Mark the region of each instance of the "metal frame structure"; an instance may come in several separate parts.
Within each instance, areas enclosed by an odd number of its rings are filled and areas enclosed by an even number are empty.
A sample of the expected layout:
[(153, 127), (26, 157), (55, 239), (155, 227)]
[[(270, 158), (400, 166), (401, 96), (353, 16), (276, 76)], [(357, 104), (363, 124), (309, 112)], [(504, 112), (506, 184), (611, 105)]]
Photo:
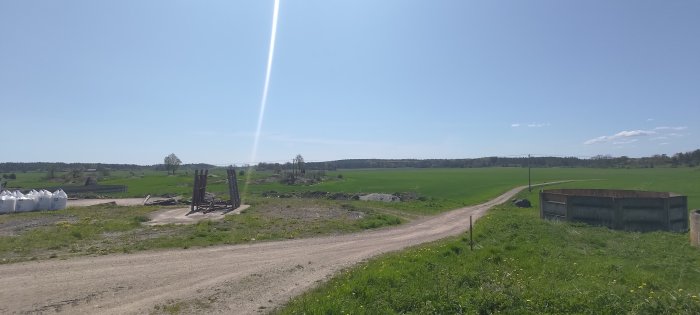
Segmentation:
[(187, 215), (197, 212), (207, 213), (218, 210), (223, 210), (225, 214), (241, 206), (241, 199), (239, 193), (235, 168), (228, 168), (227, 173), (228, 188), (230, 199), (228, 202), (216, 202), (213, 200), (206, 202), (205, 198), (208, 174), (208, 170), (195, 170), (193, 192), (190, 211)]

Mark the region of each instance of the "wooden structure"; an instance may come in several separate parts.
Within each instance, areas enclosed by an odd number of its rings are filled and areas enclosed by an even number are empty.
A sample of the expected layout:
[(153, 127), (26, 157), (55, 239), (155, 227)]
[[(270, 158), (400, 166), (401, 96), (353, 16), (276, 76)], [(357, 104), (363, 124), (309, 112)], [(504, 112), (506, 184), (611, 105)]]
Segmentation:
[(206, 199), (206, 190), (208, 174), (208, 170), (195, 170), (193, 192), (190, 211), (187, 215), (197, 212), (207, 213), (218, 210), (222, 210), (226, 213), (240, 207), (241, 203), (241, 199), (239, 193), (236, 172), (234, 168), (228, 168), (227, 173), (228, 188), (230, 199), (228, 202), (217, 201), (214, 198)]

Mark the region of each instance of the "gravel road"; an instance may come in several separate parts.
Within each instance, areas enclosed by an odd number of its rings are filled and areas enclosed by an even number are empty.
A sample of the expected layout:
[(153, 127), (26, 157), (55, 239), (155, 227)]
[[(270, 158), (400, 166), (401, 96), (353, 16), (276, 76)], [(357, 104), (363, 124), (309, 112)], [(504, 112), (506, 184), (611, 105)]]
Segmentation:
[(0, 265), (0, 313), (46, 313), (63, 312), (73, 314), (142, 314), (154, 311), (156, 306), (181, 301), (189, 313), (259, 314), (269, 311), (331, 276), (339, 270), (376, 255), (458, 234), (467, 230), (470, 215), (477, 219), (493, 206), (506, 202), (525, 187), (517, 187), (486, 203), (454, 210), (440, 215), (414, 221), (398, 227), (345, 235), (229, 246), (218, 246), (199, 249), (156, 251), (114, 255)]

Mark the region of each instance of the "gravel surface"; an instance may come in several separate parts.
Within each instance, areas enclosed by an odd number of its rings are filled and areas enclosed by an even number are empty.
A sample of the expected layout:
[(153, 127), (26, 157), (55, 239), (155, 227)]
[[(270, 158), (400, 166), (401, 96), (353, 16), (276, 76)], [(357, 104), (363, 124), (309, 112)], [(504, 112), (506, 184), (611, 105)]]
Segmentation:
[[(91, 206), (100, 204), (104, 204), (113, 202), (121, 206), (128, 206), (143, 205), (144, 198), (121, 198), (117, 199), (87, 199), (67, 200), (67, 207), (78, 207)], [(150, 201), (164, 200), (168, 198), (166, 198), (155, 197), (148, 200)]]
[(250, 207), (249, 205), (241, 205), (241, 206), (227, 213), (223, 213), (222, 211), (216, 211), (207, 213), (197, 212), (187, 215), (190, 211), (190, 208), (163, 209), (153, 213), (148, 217), (152, 219), (144, 224), (153, 226), (155, 225), (176, 224), (194, 224), (205, 219), (213, 221), (217, 221), (223, 219), (226, 215), (235, 214), (239, 214), (246, 209)]
[(153, 251), (136, 253), (0, 265), (0, 313), (43, 313), (64, 312), (72, 314), (142, 314), (157, 311), (161, 305), (179, 303), (186, 313), (259, 314), (282, 305), (290, 299), (331, 276), (338, 271), (366, 259), (384, 253), (462, 233), (468, 228), (470, 214), (476, 219), (484, 215), (489, 208), (507, 201), (525, 187), (517, 187), (484, 204), (459, 209), (436, 216), (420, 219), (398, 227), (346, 235), (184, 250)]

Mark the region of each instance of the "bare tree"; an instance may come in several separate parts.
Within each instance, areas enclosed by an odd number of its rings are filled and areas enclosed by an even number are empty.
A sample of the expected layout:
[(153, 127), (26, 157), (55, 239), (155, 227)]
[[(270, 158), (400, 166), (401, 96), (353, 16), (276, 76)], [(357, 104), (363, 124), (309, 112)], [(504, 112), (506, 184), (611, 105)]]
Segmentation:
[(171, 154), (165, 157), (164, 160), (165, 167), (168, 172), (168, 174), (171, 170), (173, 175), (174, 175), (176, 171), (182, 163), (180, 159), (173, 153), (171, 153)]

